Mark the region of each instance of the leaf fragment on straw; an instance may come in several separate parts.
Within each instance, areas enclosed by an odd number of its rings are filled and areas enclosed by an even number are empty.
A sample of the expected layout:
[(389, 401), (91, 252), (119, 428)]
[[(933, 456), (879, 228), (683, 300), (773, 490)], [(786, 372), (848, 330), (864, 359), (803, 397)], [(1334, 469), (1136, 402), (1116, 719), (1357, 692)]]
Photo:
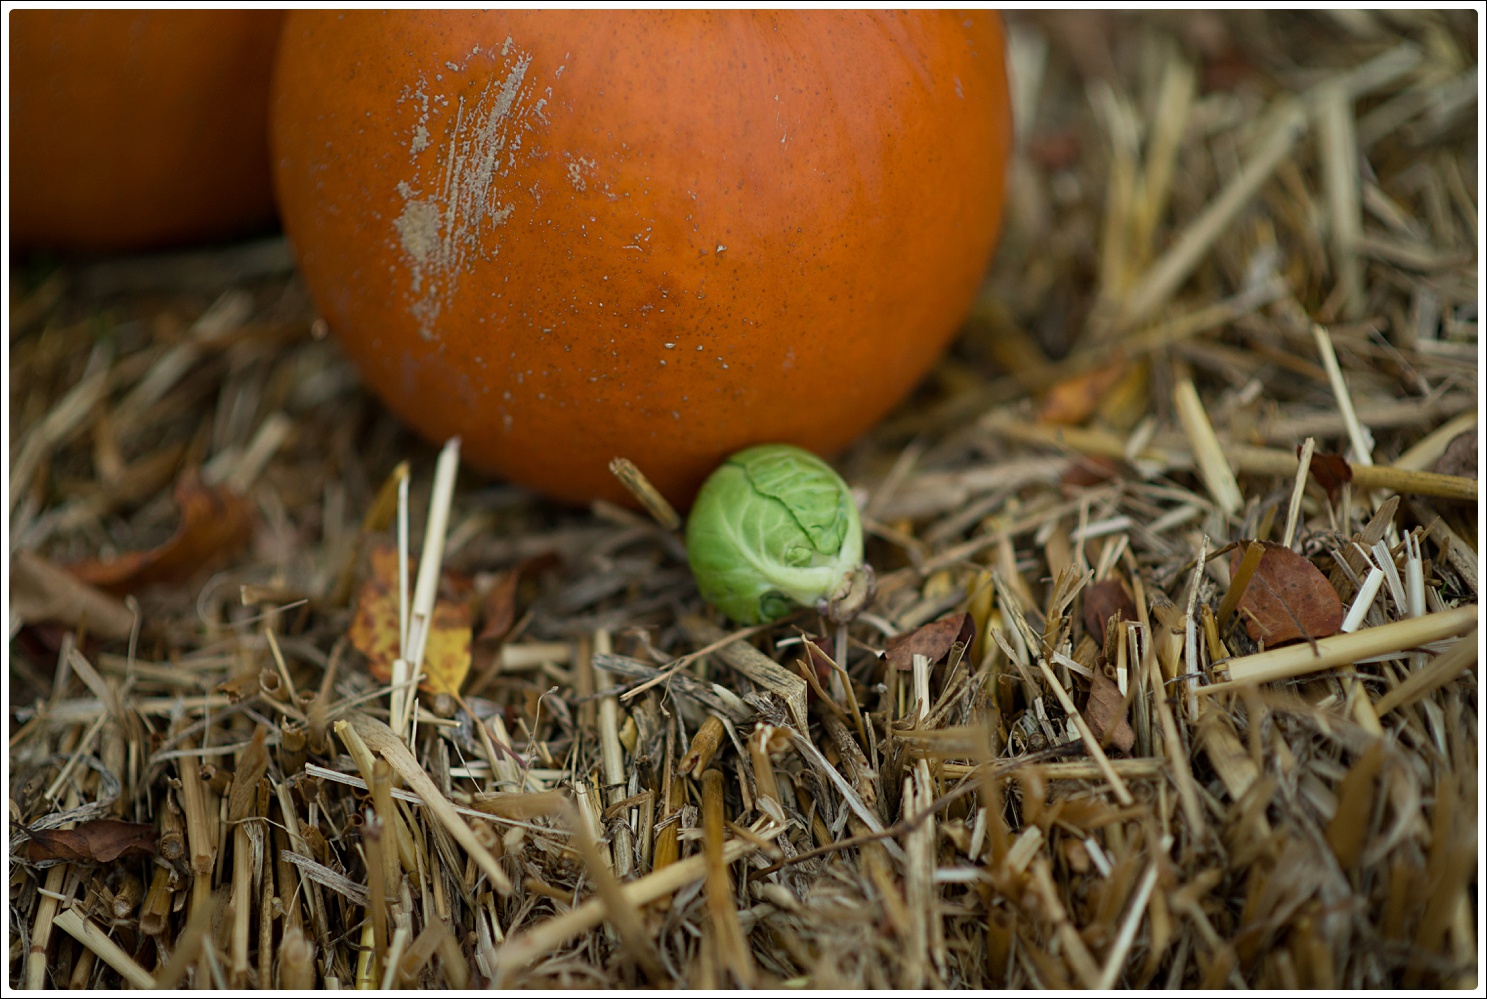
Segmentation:
[(1111, 679), (1099, 668), (1091, 671), (1091, 681), (1089, 697), (1085, 710), (1090, 727), (1096, 739), (1102, 742), (1109, 742), (1124, 753), (1129, 753), (1134, 745), (1135, 735), (1127, 719), (1125, 697), (1115, 681)]
[(1138, 615), (1136, 605), (1125, 584), (1120, 578), (1112, 576), (1095, 581), (1083, 591), (1083, 615), (1086, 632), (1092, 635), (1100, 649), (1105, 647), (1107, 630), (1113, 617), (1118, 621), (1135, 621)]
[(1124, 781), (1113, 767), (1086, 721), (1043, 658), (1039, 656), (1035, 659), (1047, 683), (1054, 691), (1067, 716), (1072, 719), (1080, 734), (1086, 751), (1094, 758), (1104, 777), (1111, 786), (1118, 802), (1123, 805), (1130, 805), (1135, 801)]
[(1230, 619), (1238, 608), (1265, 553), (1265, 546), (1260, 541), (1253, 541), (1243, 548), (1243, 556), (1237, 567), (1232, 569), (1229, 589), (1221, 602), (1216, 615), (1220, 631), (1226, 628)]
[(975, 638), (975, 625), (970, 613), (961, 612), (943, 617), (889, 638), (884, 646), (884, 657), (896, 669), (906, 671), (913, 669), (913, 660), (916, 655), (922, 655), (932, 663), (942, 662), (957, 642), (967, 647)]

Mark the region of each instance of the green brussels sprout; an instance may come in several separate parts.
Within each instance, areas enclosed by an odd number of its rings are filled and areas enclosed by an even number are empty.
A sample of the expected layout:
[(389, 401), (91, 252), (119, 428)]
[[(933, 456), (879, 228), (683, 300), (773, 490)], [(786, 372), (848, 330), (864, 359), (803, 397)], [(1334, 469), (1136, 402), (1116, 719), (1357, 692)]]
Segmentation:
[(827, 463), (798, 447), (767, 443), (735, 453), (708, 478), (697, 497), (687, 523), (687, 549), (691, 568), (703, 597), (735, 621), (747, 625), (778, 619), (798, 605), (817, 608), (838, 622), (853, 617), (872, 595), (873, 571), (862, 562), (863, 544), (859, 515), (847, 485)]

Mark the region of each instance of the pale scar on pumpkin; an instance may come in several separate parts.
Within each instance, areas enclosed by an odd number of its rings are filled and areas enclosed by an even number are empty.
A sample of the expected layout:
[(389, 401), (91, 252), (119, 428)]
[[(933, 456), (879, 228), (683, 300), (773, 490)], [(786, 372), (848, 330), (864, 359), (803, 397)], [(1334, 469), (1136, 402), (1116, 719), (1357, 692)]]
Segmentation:
[[(392, 222), (396, 244), (408, 260), (408, 308), (425, 340), (435, 340), (440, 312), (457, 288), (460, 274), (467, 271), (472, 257), (492, 259), (501, 247), (485, 231), (505, 224), (516, 208), (505, 196), (500, 183), (520, 150), (522, 133), (533, 128), (532, 119), (542, 120), (551, 94), (534, 100), (536, 87), (526, 81), (533, 57), (517, 50), (508, 38), (501, 50), (501, 72), (494, 72), (476, 100), (469, 102), (463, 93), (454, 100), (454, 120), (448, 139), (430, 164), (426, 151), (434, 148), (429, 135), (428, 122), (431, 106), (450, 103), (450, 98), (428, 97), (426, 78), (405, 96), (420, 103), (420, 115), (406, 142), (416, 168), (413, 177), (396, 185), (404, 208)], [(435, 77), (436, 82), (464, 71), (464, 67), (448, 62)]]

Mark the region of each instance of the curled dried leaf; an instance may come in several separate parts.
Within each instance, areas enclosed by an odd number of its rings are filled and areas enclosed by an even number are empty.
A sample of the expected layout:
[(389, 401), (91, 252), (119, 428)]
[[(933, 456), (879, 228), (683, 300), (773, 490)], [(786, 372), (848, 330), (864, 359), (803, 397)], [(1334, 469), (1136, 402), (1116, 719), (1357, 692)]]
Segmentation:
[(175, 533), (164, 544), (148, 550), (131, 551), (110, 559), (84, 561), (68, 567), (74, 576), (87, 583), (115, 593), (127, 592), (139, 586), (155, 583), (176, 583), (188, 579), (208, 564), (230, 557), (243, 549), (251, 538), (253, 530), (252, 508), (245, 497), (227, 488), (202, 484), (196, 469), (184, 474), (175, 487), (174, 498), (181, 511), (181, 521)]
[(1138, 610), (1123, 581), (1115, 577), (1110, 577), (1092, 584), (1084, 590), (1083, 619), (1087, 633), (1095, 638), (1100, 647), (1104, 647), (1107, 627), (1111, 618), (1116, 617), (1120, 620), (1138, 620)]
[(1107, 743), (1128, 754), (1135, 745), (1135, 734), (1128, 722), (1125, 700), (1117, 685), (1104, 671), (1103, 664), (1092, 671), (1090, 693), (1084, 712), (1085, 719), (1097, 740)]
[(1331, 501), (1336, 502), (1343, 486), (1351, 482), (1353, 474), (1350, 466), (1342, 455), (1322, 452), (1314, 452), (1309, 463), (1309, 472), (1312, 477), (1326, 492)]
[(482, 601), (482, 627), (477, 639), (484, 642), (498, 642), (505, 637), (516, 621), (516, 600), (518, 585), (520, 581), (520, 566), (500, 573)]
[(27, 858), (33, 865), (61, 862), (108, 863), (124, 857), (149, 855), (155, 851), (158, 838), (153, 824), (128, 822), (114, 819), (99, 819), (81, 823), (72, 829), (37, 829), (29, 831), (30, 839), (27, 845)]
[(1437, 473), (1476, 479), (1478, 475), (1479, 448), (1477, 428), (1472, 428), (1455, 436), (1438, 459), (1433, 463), (1430, 470)]
[(519, 564), (498, 574), (481, 602), (481, 629), (475, 640), (482, 642), (499, 642), (509, 633), (517, 618), (517, 596), (522, 579), (542, 572), (559, 562), (559, 558), (555, 553), (549, 552), (526, 559)]

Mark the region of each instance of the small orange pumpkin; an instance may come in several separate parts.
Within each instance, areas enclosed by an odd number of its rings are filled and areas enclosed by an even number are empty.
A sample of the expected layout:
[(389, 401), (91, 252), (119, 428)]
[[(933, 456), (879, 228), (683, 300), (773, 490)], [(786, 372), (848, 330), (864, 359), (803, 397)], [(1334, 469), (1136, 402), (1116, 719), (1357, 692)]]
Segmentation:
[(111, 251), (147, 249), (241, 235), (272, 224), (274, 211), (267, 147), (268, 93), (282, 12), (265, 10), (29, 10), (9, 11), (10, 27), (10, 236), (14, 245), (66, 250)]
[(568, 501), (624, 497), (606, 468), (616, 455), (633, 459), (672, 501), (684, 504), (725, 455), (758, 441), (787, 441), (829, 455), (879, 420), (925, 374), (964, 318), (989, 262), (1000, 222), (1010, 126), (1002, 30), (996, 14), (953, 12), (470, 11), (293, 12), (287, 23), (275, 86), (272, 133), (280, 209), (313, 299), (372, 387), (413, 426), (436, 441), (458, 433), (469, 462)]

